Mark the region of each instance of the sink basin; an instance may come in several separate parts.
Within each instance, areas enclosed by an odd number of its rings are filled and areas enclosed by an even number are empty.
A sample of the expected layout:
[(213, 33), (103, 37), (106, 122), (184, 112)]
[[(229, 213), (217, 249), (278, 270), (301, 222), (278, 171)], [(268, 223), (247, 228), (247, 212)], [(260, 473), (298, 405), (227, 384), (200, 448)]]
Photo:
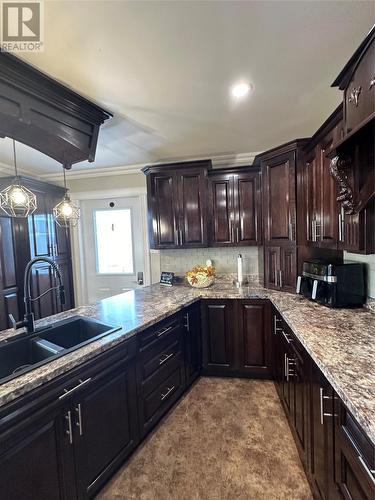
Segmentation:
[(61, 321), (51, 325), (32, 334), (23, 334), (18, 336), (13, 339), (6, 340), (0, 343), (0, 384), (49, 362), (99, 338), (119, 330), (122, 327), (115, 327), (89, 318), (76, 316), (65, 320)]
[(85, 343), (101, 337), (119, 329), (92, 319), (83, 317), (73, 317), (73, 318), (64, 322), (55, 325), (50, 329), (40, 333), (40, 337), (65, 349), (69, 349), (76, 346), (80, 346)]
[(35, 365), (39, 365), (45, 360), (57, 354), (62, 349), (57, 346), (50, 346), (49, 343), (45, 343), (39, 338), (26, 338), (24, 337), (13, 341), (6, 343), (0, 347), (0, 379), (21, 373), (23, 373)]

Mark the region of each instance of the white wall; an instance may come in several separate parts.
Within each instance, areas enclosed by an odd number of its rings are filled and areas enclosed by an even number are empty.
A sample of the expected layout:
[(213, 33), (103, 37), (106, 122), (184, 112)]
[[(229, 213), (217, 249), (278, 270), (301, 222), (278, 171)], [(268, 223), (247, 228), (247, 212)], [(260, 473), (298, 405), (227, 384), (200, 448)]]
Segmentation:
[(367, 292), (369, 297), (375, 298), (375, 254), (368, 255), (352, 254), (354, 253), (344, 252), (344, 261), (351, 261), (364, 263), (366, 264), (367, 272), (368, 287)]
[(132, 174), (126, 174), (105, 176), (91, 177), (76, 179), (70, 179), (67, 176), (68, 186), (71, 192), (101, 191), (105, 190), (142, 187), (146, 187), (146, 176), (142, 173), (136, 173)]

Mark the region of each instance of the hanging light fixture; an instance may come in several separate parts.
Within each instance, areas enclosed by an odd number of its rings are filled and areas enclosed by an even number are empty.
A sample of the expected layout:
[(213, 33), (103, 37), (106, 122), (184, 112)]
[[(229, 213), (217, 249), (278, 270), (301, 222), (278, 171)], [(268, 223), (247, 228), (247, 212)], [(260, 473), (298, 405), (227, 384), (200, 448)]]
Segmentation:
[(18, 175), (16, 155), (15, 141), (13, 138), (13, 151), (14, 159), (15, 177), (12, 184), (0, 192), (0, 207), (8, 216), (18, 218), (24, 218), (34, 213), (37, 208), (37, 203), (35, 194), (22, 185)]
[(80, 217), (80, 208), (73, 202), (71, 200), (67, 189), (65, 168), (63, 167), (65, 194), (62, 201), (57, 204), (53, 209), (53, 217), (57, 224), (61, 227), (67, 227), (67, 228), (76, 226)]

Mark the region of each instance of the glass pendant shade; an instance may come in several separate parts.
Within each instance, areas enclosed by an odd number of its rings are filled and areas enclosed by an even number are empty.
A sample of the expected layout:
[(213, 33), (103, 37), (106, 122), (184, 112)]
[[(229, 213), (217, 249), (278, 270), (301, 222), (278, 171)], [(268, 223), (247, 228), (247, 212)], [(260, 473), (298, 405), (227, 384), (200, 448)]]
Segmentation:
[(12, 184), (0, 192), (0, 208), (9, 216), (15, 218), (25, 218), (34, 213), (37, 208), (37, 202), (35, 194), (21, 184), (17, 171), (17, 167), (15, 145), (15, 141), (13, 140), (14, 163), (15, 169), (15, 178)]
[[(53, 209), (53, 215), (54, 219), (59, 226), (68, 228), (76, 226), (79, 220), (80, 216), (80, 208), (71, 200), (69, 195), (67, 191), (61, 202), (58, 203)], [(64, 185), (66, 190), (66, 184), (65, 169), (63, 169), (64, 175)]]

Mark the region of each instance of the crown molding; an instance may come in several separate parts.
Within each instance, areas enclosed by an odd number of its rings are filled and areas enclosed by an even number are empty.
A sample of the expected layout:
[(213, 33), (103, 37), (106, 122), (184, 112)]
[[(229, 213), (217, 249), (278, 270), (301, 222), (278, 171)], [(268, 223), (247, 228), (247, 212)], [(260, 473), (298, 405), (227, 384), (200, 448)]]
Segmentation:
[[(15, 171), (14, 166), (13, 166), (0, 162), (0, 176), (2, 177), (9, 176), (13, 176), (15, 175)], [(41, 179), (41, 176), (34, 171), (29, 169), (21, 168), (17, 166), (17, 168), (19, 175), (23, 175), (29, 177), (35, 178), (37, 179)]]
[[(212, 162), (213, 168), (227, 167), (246, 166), (252, 165), (254, 158), (261, 152), (249, 152), (251, 153), (204, 155), (179, 158), (169, 158), (171, 159), (155, 162), (147, 162), (147, 166), (159, 165), (167, 162), (188, 161), (195, 161), (210, 158)], [(111, 167), (105, 167), (95, 168), (94, 166), (90, 168), (81, 170), (70, 170), (68, 176), (70, 180), (76, 179), (102, 177), (121, 175), (127, 175), (141, 173), (146, 164), (135, 164), (131, 165)], [(54, 173), (52, 174), (39, 174), (39, 178), (48, 181), (56, 181), (61, 180), (61, 173)]]

